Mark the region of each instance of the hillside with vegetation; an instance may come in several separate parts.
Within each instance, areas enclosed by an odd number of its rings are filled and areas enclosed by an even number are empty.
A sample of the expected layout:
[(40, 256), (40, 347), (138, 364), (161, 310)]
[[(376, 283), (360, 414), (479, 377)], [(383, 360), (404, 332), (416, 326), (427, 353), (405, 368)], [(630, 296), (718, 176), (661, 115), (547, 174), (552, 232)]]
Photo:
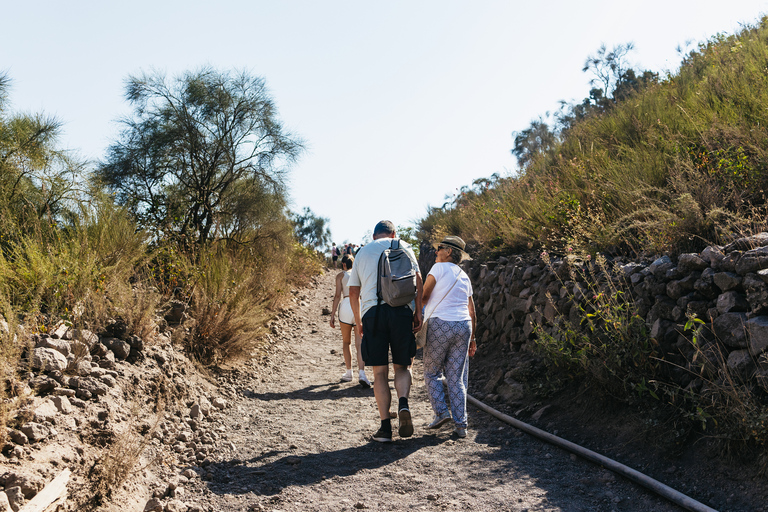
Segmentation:
[[(659, 438), (673, 439), (670, 448), (701, 438), (722, 442), (720, 453), (747, 453), (762, 473), (768, 465), (765, 449), (768, 390), (762, 381), (767, 359), (757, 346), (764, 334), (750, 326), (765, 321), (764, 282), (763, 237), (767, 227), (768, 151), (768, 18), (733, 35), (717, 35), (684, 56), (678, 71), (665, 76), (627, 69), (624, 61), (632, 45), (600, 49), (583, 67), (595, 77), (595, 87), (582, 103), (563, 106), (552, 128), (541, 118), (515, 136), (513, 152), (521, 165), (516, 175), (477, 180), (420, 221), (419, 236), (423, 243), (437, 241), (449, 233), (465, 238), (476, 260), (471, 266), (481, 311), (478, 330), (488, 343), (475, 370), (478, 379), (498, 377), (484, 392), (497, 399), (490, 389), (520, 386), (546, 402), (559, 395), (561, 408), (581, 401), (585, 390), (628, 406), (648, 423), (667, 425)], [(720, 265), (713, 253), (734, 262), (757, 258), (751, 268)], [(735, 277), (737, 285), (704, 286), (713, 275)], [(695, 270), (688, 264), (694, 260), (702, 262)]]
[[(329, 237), (326, 221), (306, 209), (300, 214), (288, 212), (284, 177), (303, 149), (302, 140), (283, 130), (262, 79), (241, 73), (202, 69), (171, 80), (159, 74), (134, 76), (127, 79), (125, 96), (132, 109), (117, 140), (109, 147), (104, 162), (87, 163), (56, 145), (62, 121), (46, 115), (16, 113), (11, 109), (9, 75), (0, 75), (0, 313), (4, 319), (0, 337), (0, 366), (6, 386), (0, 387), (3, 403), (0, 425), (18, 426), (14, 408), (21, 403), (13, 385), (30, 367), (30, 335), (48, 335), (63, 325), (73, 329), (150, 341), (168, 323), (188, 319), (174, 339), (198, 364), (221, 365), (250, 353), (266, 332), (265, 324), (293, 289), (303, 286), (320, 271), (322, 261), (315, 248), (324, 245)], [(0, 427), (0, 444), (6, 431)]]
[(626, 56), (632, 45), (620, 45), (609, 51), (604, 47), (588, 59), (583, 69), (595, 78), (591, 95), (580, 104), (564, 105), (551, 126), (541, 118), (516, 134), (513, 151), (521, 167), (513, 176), (478, 179), (440, 208), (433, 208), (420, 224), (421, 239), (437, 240), (445, 233), (458, 234), (482, 251), (500, 253), (533, 250), (596, 252), (632, 254), (685, 252), (727, 242), (742, 234), (764, 227), (768, 176), (766, 171), (768, 75), (768, 26), (765, 18), (735, 35), (717, 35), (684, 56), (678, 70), (663, 77), (650, 71), (639, 72), (627, 67)]

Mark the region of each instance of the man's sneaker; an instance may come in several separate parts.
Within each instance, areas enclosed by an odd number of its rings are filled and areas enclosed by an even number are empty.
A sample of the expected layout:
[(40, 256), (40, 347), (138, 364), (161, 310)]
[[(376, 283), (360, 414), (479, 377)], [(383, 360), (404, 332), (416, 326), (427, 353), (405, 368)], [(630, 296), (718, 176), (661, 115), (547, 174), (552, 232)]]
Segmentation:
[(435, 416), (431, 423), (426, 427), (429, 429), (436, 429), (438, 428), (447, 422), (451, 420), (451, 416), (449, 412), (445, 412)]
[(348, 371), (342, 375), (341, 380), (343, 382), (350, 382), (352, 379), (352, 375), (351, 371)]
[(365, 375), (363, 375), (359, 377), (359, 383), (361, 387), (365, 388), (369, 388), (371, 387), (371, 383)]
[(404, 408), (399, 410), (398, 414), (399, 422), (399, 436), (404, 438), (412, 436), (414, 431), (411, 414), (408, 408)]
[(466, 428), (458, 427), (454, 429), (454, 433), (460, 438), (466, 438), (467, 434), (467, 432)]
[(384, 443), (392, 441), (392, 434), (391, 430), (386, 430), (381, 428), (373, 435), (372, 439), (375, 441)]

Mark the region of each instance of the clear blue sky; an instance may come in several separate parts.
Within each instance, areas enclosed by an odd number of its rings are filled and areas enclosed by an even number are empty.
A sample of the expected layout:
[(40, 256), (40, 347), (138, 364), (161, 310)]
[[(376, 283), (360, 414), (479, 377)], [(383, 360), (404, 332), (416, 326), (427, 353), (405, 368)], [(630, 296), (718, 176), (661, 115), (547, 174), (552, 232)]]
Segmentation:
[(290, 192), (294, 211), (306, 206), (329, 220), (334, 242), (359, 242), (377, 221), (387, 217), (398, 225), (410, 224), (424, 216), (428, 206), (439, 206), (459, 188), (494, 173), (507, 175), (515, 171), (512, 132), (526, 128), (532, 119), (557, 109), (559, 100), (579, 100), (588, 95), (590, 77), (581, 72), (584, 60), (600, 46), (634, 42), (636, 50), (628, 58), (638, 69), (675, 70), (681, 60), (675, 48), (689, 40), (699, 42), (719, 32), (732, 33), (768, 11), (768, 2), (751, 0), (539, 1), (397, 0), (384, 2), (300, 0), (136, 1), (128, 2), (43, 0), (5, 4), (0, 35), (0, 66), (13, 80), (10, 98), (13, 110), (54, 114), (65, 123), (61, 144), (88, 159), (100, 159), (118, 131), (116, 119), (129, 112), (122, 96), (125, 76), (155, 69), (173, 75), (208, 64), (220, 69), (241, 68), (265, 78), (286, 127), (307, 141), (308, 150), (291, 172)]

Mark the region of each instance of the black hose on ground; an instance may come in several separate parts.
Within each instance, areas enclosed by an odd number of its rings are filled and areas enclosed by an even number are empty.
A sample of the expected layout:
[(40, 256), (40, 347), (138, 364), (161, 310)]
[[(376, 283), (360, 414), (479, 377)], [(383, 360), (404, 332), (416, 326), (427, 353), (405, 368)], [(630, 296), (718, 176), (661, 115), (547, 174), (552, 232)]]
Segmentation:
[(646, 475), (604, 456), (513, 418), (483, 403), (467, 394), (467, 401), (476, 407), (526, 433), (571, 452), (583, 458), (600, 465), (637, 483), (678, 505), (693, 512), (718, 512), (715, 510)]

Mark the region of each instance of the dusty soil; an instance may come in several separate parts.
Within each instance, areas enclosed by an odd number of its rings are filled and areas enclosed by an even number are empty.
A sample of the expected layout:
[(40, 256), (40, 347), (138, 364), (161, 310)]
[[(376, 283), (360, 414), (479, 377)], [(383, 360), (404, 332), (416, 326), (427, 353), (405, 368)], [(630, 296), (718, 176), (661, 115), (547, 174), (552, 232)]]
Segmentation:
[[(331, 329), (322, 309), (332, 304), (333, 271), (320, 278), (316, 287), (306, 290), (300, 305), (287, 316), (284, 331), (268, 358), (254, 370), (249, 367), (222, 378), (235, 385), (238, 393), (224, 422), (236, 455), (223, 454), (201, 471), (202, 478), (188, 482), (185, 498), (211, 510), (338, 511), (358, 509), (382, 510), (627, 511), (672, 511), (680, 508), (628, 481), (564, 451), (529, 436), (469, 406), (469, 437), (456, 439), (449, 424), (436, 432), (423, 428), (433, 417), (423, 382), (420, 355), (415, 362), (410, 402), (416, 429), (413, 437), (382, 445), (369, 439), (379, 424), (372, 390), (339, 381), (343, 370), (340, 331)], [(567, 399), (555, 398), (539, 421), (544, 429), (610, 456), (641, 471), (651, 469), (659, 480), (679, 484), (678, 490), (721, 510), (760, 510), (765, 503), (742, 496), (750, 493), (752, 482), (738, 482), (724, 492), (711, 484), (724, 476), (715, 473), (721, 466), (678, 469), (689, 462), (661, 459), (652, 449), (642, 450), (644, 440), (634, 436), (621, 412), (585, 411), (585, 403), (569, 408)], [(521, 409), (529, 411), (547, 404), (533, 401)]]

